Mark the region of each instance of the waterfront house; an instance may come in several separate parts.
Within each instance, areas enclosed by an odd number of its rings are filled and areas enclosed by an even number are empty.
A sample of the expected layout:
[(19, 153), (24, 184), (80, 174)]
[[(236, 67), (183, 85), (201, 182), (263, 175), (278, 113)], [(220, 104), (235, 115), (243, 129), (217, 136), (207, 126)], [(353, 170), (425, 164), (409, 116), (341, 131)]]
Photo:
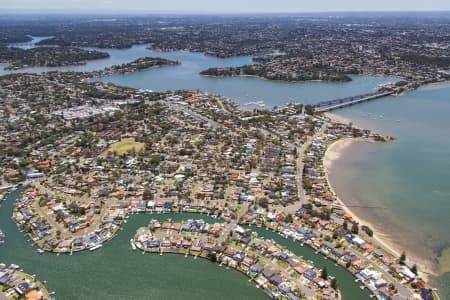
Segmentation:
[(255, 264), (251, 266), (249, 270), (252, 276), (255, 276), (260, 273), (264, 270), (264, 267), (263, 266), (258, 264)]
[(365, 241), (357, 236), (356, 236), (352, 239), (352, 243), (360, 248), (361, 248), (365, 245)]
[(266, 268), (264, 268), (262, 272), (262, 274), (268, 281), (274, 274), (270, 269)]
[(279, 286), (283, 281), (282, 277), (278, 275), (274, 275), (269, 278), (269, 282), (276, 286)]
[(317, 277), (317, 273), (313, 270), (315, 269), (310, 268), (312, 269), (309, 269), (303, 273), (303, 276), (307, 279), (311, 281), (315, 281), (313, 280)]
[(401, 276), (405, 279), (405, 280), (410, 281), (414, 280), (416, 278), (416, 274), (415, 274), (406, 266), (404, 265), (400, 267), (400, 271), (397, 273)]

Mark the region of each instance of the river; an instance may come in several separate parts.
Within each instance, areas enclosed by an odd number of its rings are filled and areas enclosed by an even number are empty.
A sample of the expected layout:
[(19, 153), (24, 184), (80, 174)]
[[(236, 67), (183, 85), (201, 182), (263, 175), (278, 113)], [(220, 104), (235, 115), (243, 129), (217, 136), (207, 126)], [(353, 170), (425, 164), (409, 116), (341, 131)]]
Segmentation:
[[(182, 51), (164, 52), (149, 50), (147, 45), (136, 45), (128, 49), (110, 49), (88, 48), (84, 49), (108, 52), (110, 57), (104, 59), (90, 60), (84, 65), (60, 67), (35, 67), (12, 71), (0, 69), (0, 75), (12, 73), (28, 72), (37, 73), (52, 71), (73, 71), (86, 72), (103, 69), (111, 66), (130, 62), (138, 58), (147, 56), (163, 58), (180, 61), (179, 65), (126, 74), (119, 74), (93, 79), (97, 81), (109, 82), (119, 85), (158, 91), (186, 89), (203, 91), (223, 95), (230, 98), (243, 105), (249, 102), (263, 101), (267, 107), (283, 105), (291, 102), (312, 103), (324, 100), (370, 92), (377, 88), (379, 84), (390, 82), (395, 78), (370, 76), (353, 76), (353, 81), (344, 83), (318, 82), (293, 83), (277, 81), (272, 81), (251, 77), (228, 77), (216, 78), (201, 76), (199, 72), (211, 67), (239, 66), (252, 63), (252, 57), (248, 56), (225, 58), (219, 58), (201, 53), (195, 53)], [(29, 42), (22, 47), (31, 47)], [(247, 108), (259, 108), (251, 105)]]
[(400, 97), (389, 97), (361, 105), (344, 109), (337, 112), (339, 116), (347, 118), (364, 127), (395, 136), (397, 140), (391, 143), (380, 144), (366, 143), (356, 143), (346, 148), (338, 161), (334, 162), (331, 170), (330, 179), (337, 193), (348, 205), (379, 206), (387, 209), (375, 209), (351, 208), (359, 217), (368, 221), (408, 253), (416, 257), (417, 261), (429, 264), (440, 276), (433, 282), (440, 288), (443, 299), (450, 299), (450, 222), (448, 215), (450, 208), (450, 117), (450, 84), (426, 86)]
[[(371, 206), (377, 204), (385, 208), (381, 210), (354, 209), (357, 215), (373, 224), (397, 244), (411, 253), (439, 266), (441, 274), (450, 271), (450, 220), (447, 213), (450, 208), (450, 186), (447, 181), (450, 176), (450, 94), (450, 85), (424, 87), (401, 97), (389, 97), (341, 110), (337, 114), (349, 118), (361, 126), (394, 136), (398, 139), (393, 143), (379, 144), (355, 144), (349, 147), (335, 164), (330, 179), (341, 199), (349, 203)], [(116, 64), (126, 63), (143, 56), (155, 56), (182, 61), (180, 65), (121, 75), (115, 75), (94, 79), (121, 85), (154, 90), (197, 89), (230, 97), (243, 106), (248, 101), (263, 101), (267, 107), (282, 105), (288, 102), (315, 103), (321, 100), (353, 95), (373, 91), (379, 84), (396, 80), (392, 78), (356, 76), (348, 83), (332, 83), (318, 82), (296, 83), (275, 82), (256, 78), (243, 77), (213, 78), (200, 76), (197, 72), (212, 67), (241, 65), (251, 63), (251, 57), (217, 58), (200, 53), (178, 52), (155, 52), (141, 45), (128, 49), (96, 49), (110, 53), (109, 58), (89, 62), (83, 66), (56, 68), (32, 68), (21, 71), (38, 72), (55, 70), (86, 71), (98, 70)], [(450, 273), (446, 273), (435, 280), (444, 298), (450, 299)], [(0, 74), (10, 73), (3, 70)]]

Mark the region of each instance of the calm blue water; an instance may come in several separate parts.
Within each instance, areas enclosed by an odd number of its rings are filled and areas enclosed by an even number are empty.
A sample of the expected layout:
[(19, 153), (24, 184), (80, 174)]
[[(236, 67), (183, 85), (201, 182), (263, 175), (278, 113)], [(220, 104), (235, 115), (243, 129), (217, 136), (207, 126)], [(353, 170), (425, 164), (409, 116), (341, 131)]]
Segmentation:
[[(356, 213), (372, 223), (403, 247), (408, 252), (414, 252), (420, 259), (435, 262), (442, 252), (450, 247), (450, 125), (450, 85), (427, 86), (400, 97), (389, 97), (365, 104), (340, 110), (337, 114), (350, 119), (362, 126), (395, 136), (399, 139), (393, 143), (377, 144), (353, 144), (333, 166), (331, 180), (337, 191), (345, 199), (349, 199), (352, 203), (373, 206), (381, 205), (389, 210), (374, 210), (354, 209)], [(444, 299), (450, 299), (450, 274), (440, 279), (439, 284), (443, 291)], [(449, 268), (448, 264), (440, 264), (440, 268)]]
[(8, 195), (0, 210), (0, 225), (6, 236), (5, 244), (0, 247), (0, 262), (7, 264), (17, 264), (30, 274), (36, 274), (39, 280), (46, 281), (50, 291), (56, 291), (56, 299), (69, 300), (102, 300), (121, 299), (125, 300), (148, 299), (177, 299), (181, 300), (194, 299), (237, 299), (263, 299), (267, 298), (260, 289), (256, 288), (255, 284), (248, 282), (246, 276), (232, 269), (228, 270), (204, 259), (185, 258), (181, 255), (155, 255), (149, 254), (143, 255), (138, 251), (132, 251), (129, 242), (139, 227), (146, 226), (151, 219), (165, 220), (169, 218), (175, 221), (203, 218), (208, 222), (214, 222), (214, 219), (196, 214), (138, 215), (133, 215), (117, 236), (106, 244), (100, 250), (58, 256), (48, 253), (40, 255), (21, 232), (11, 218), (15, 200), (21, 195), (21, 189), (15, 191)]
[[(206, 260), (167, 254), (162, 256), (149, 254), (143, 255), (138, 251), (134, 252), (130, 249), (129, 240), (140, 226), (146, 226), (150, 219), (165, 220), (169, 218), (175, 221), (203, 218), (206, 222), (217, 222), (205, 215), (193, 214), (171, 214), (151, 215), (141, 214), (131, 216), (121, 232), (113, 239), (105, 244), (103, 248), (94, 252), (86, 252), (76, 253), (72, 256), (66, 255), (57, 256), (47, 253), (39, 256), (9, 216), (13, 213), (15, 199), (20, 197), (22, 188), (9, 194), (0, 210), (1, 226), (6, 236), (6, 243), (0, 247), (0, 262), (9, 264), (13, 263), (18, 264), (27, 272), (37, 275), (38, 280), (46, 280), (49, 291), (56, 291), (57, 299), (96, 299), (254, 299), (266, 299), (261, 290), (256, 288), (254, 284), (248, 282), (247, 277), (236, 271), (223, 268)], [(282, 238), (271, 231), (253, 228), (263, 237), (272, 239), (308, 260), (312, 260), (319, 269), (326, 266), (330, 275), (337, 278), (341, 292), (345, 300), (357, 300), (370, 299), (368, 291), (359, 289), (359, 284), (355, 283), (351, 273), (318, 255), (310, 248)]]
[[(108, 76), (95, 79), (96, 80), (131, 87), (161, 91), (182, 89), (199, 90), (223, 95), (233, 99), (240, 104), (256, 101), (263, 101), (269, 107), (286, 104), (290, 102), (313, 103), (332, 98), (343, 97), (373, 91), (380, 84), (396, 80), (388, 77), (379, 77), (357, 76), (353, 77), (353, 81), (348, 83), (335, 83), (315, 82), (297, 83), (277, 82), (248, 77), (235, 77), (215, 78), (199, 76), (199, 72), (208, 68), (213, 67), (239, 66), (253, 63), (251, 56), (235, 57), (222, 59), (200, 53), (195, 53), (178, 51), (174, 52), (161, 52), (148, 50), (145, 45), (136, 45), (129, 49), (111, 49), (85, 48), (86, 49), (104, 51), (110, 54), (109, 58), (88, 61), (86, 65), (79, 66), (30, 68), (12, 71), (0, 70), (0, 75), (11, 73), (29, 72), (68, 71), (75, 71), (86, 72), (103, 69), (114, 65), (126, 63), (145, 56), (160, 57), (180, 61), (180, 65), (149, 70), (136, 73)], [(31, 44), (25, 44), (28, 48)]]
[[(371, 206), (381, 206), (387, 208), (378, 210), (354, 209), (358, 215), (369, 221), (404, 248), (424, 260), (435, 262), (442, 251), (450, 247), (450, 219), (448, 215), (450, 208), (450, 85), (423, 88), (400, 97), (390, 97), (341, 110), (337, 114), (351, 119), (358, 124), (398, 138), (396, 142), (383, 144), (356, 144), (350, 147), (335, 165), (331, 178), (339, 195), (350, 202)], [(394, 80), (381, 77), (354, 77), (351, 83), (324, 83), (320, 82), (300, 83), (275, 82), (253, 78), (211, 78), (198, 76), (198, 72), (209, 67), (234, 66), (251, 63), (251, 57), (221, 59), (204, 55), (200, 53), (176, 52), (163, 53), (146, 50), (144, 46), (135, 46), (128, 50), (108, 50), (110, 58), (88, 62), (85, 66), (58, 68), (32, 68), (25, 71), (41, 72), (55, 70), (93, 71), (116, 64), (125, 63), (144, 56), (157, 56), (181, 61), (181, 65), (145, 71), (137, 73), (104, 77), (97, 80), (128, 86), (153, 90), (198, 89), (227, 96), (242, 104), (260, 99), (270, 106), (282, 105), (288, 102), (313, 103), (321, 100), (353, 95), (372, 91), (379, 84)], [(450, 274), (439, 277), (439, 285), (446, 299), (450, 299)]]
[(181, 61), (181, 65), (122, 75), (114, 75), (96, 79), (97, 80), (131, 87), (161, 91), (181, 89), (200, 90), (226, 96), (241, 104), (253, 101), (262, 101), (269, 107), (282, 105), (290, 102), (313, 103), (326, 99), (348, 96), (375, 90), (378, 84), (393, 81), (394, 78), (357, 76), (353, 77), (353, 81), (348, 83), (332, 83), (316, 82), (294, 83), (270, 81), (251, 77), (232, 77), (216, 78), (200, 76), (199, 72), (211, 67), (224, 66), (235, 66), (253, 63), (250, 57), (243, 57), (222, 59), (197, 53), (179, 52), (172, 52), (164, 53), (149, 51), (151, 56), (158, 56), (169, 59)]

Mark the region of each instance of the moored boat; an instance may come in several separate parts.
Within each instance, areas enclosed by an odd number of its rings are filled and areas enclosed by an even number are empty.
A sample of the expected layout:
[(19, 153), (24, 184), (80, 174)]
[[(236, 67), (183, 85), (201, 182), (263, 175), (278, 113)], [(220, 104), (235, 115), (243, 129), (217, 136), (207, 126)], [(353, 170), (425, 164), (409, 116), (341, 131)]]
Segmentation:
[(130, 239), (130, 244), (133, 251), (137, 250), (136, 249), (136, 246), (133, 239)]
[(93, 251), (94, 251), (102, 247), (104, 245), (100, 244), (95, 245), (97, 246), (92, 247), (88, 250)]

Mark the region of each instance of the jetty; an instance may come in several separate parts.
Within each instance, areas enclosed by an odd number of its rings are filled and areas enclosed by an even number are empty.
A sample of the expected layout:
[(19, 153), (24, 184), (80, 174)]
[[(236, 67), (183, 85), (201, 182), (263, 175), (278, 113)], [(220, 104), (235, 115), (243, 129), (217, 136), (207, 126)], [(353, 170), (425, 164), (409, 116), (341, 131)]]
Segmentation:
[(322, 101), (312, 106), (316, 112), (326, 112), (346, 107), (361, 103), (366, 102), (388, 96), (393, 94), (397, 91), (392, 90), (387, 91), (379, 91), (371, 93), (364, 94), (343, 98)]

